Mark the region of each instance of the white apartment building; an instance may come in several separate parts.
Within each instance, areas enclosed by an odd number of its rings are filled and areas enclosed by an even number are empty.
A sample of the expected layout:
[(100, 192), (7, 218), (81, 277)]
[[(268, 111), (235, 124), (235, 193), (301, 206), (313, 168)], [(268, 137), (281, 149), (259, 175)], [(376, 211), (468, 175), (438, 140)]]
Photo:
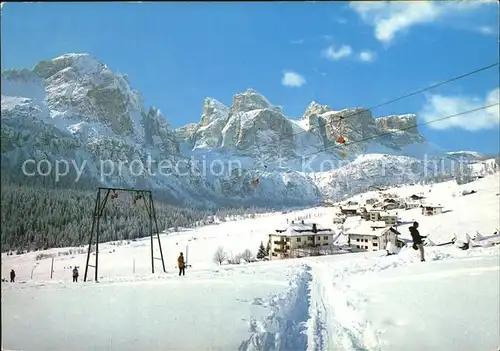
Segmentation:
[(275, 233), (269, 235), (270, 247), (269, 259), (272, 260), (312, 255), (319, 252), (324, 251), (333, 245), (336, 234), (332, 229), (326, 228), (321, 228), (314, 223), (292, 223), (285, 229), (277, 229)]

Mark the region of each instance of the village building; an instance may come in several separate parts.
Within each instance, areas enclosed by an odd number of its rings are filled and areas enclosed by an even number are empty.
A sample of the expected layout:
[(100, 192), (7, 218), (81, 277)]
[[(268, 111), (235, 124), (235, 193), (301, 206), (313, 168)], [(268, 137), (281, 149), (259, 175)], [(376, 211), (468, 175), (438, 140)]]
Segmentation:
[(370, 199), (366, 199), (365, 202), (366, 205), (371, 205), (375, 204), (378, 200), (375, 198), (368, 198)]
[(336, 234), (332, 229), (319, 227), (316, 223), (302, 223), (292, 223), (285, 229), (276, 229), (274, 233), (269, 235), (270, 247), (269, 259), (273, 260), (286, 258), (303, 257), (307, 256), (327, 254), (333, 245)]
[(418, 208), (422, 205), (418, 202), (412, 201), (406, 201), (404, 205), (404, 209), (407, 210), (417, 208)]
[(334, 216), (333, 221), (334, 224), (341, 224), (345, 223), (346, 219), (346, 215), (343, 215), (339, 213), (338, 212), (336, 216)]
[(418, 194), (414, 194), (410, 196), (409, 199), (414, 201), (418, 201), (424, 199), (424, 196), (416, 195)]
[(376, 222), (380, 221), (385, 223), (387, 227), (388, 226), (394, 226), (397, 224), (398, 218), (397, 214), (392, 214), (388, 212), (378, 209), (373, 209), (369, 211), (368, 212), (368, 218), (367, 220), (371, 221)]
[(386, 211), (388, 210), (392, 210), (397, 209), (401, 207), (399, 204), (400, 203), (387, 203), (382, 206), (382, 209)]
[(421, 205), (422, 211), (422, 215), (426, 216), (430, 216), (434, 215), (441, 214), (444, 206), (438, 205), (424, 204), (426, 205)]
[(391, 226), (396, 226), (398, 221), (398, 215), (396, 214), (392, 214), (388, 212), (380, 212), (380, 221), (382, 221), (388, 226), (393, 227)]
[(371, 208), (367, 213), (367, 220), (374, 221), (379, 221), (381, 212), (385, 212), (381, 209), (375, 208)]
[(386, 226), (384, 222), (376, 222), (372, 223), (368, 222), (362, 222), (359, 226), (349, 229), (346, 233), (350, 247), (355, 251), (370, 251), (385, 250), (389, 242), (395, 247), (399, 246), (397, 235), (399, 234), (396, 230), (391, 227)]
[(358, 205), (349, 205), (345, 206), (340, 206), (340, 209), (341, 213), (347, 216), (357, 216), (358, 214)]

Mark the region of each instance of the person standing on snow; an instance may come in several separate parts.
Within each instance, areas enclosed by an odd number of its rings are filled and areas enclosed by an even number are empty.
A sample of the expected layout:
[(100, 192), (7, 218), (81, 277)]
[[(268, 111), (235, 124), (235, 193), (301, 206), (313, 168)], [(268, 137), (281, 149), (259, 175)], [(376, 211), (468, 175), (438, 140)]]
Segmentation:
[(182, 252), (180, 252), (180, 254), (178, 258), (178, 264), (179, 272), (179, 276), (184, 275), (185, 275), (185, 264), (184, 257)]
[(414, 244), (420, 252), (421, 263), (425, 261), (424, 252), (424, 248), (422, 240), (424, 238), (426, 238), (426, 236), (421, 236), (417, 228), (419, 226), (418, 222), (414, 222), (412, 226), (409, 229)]
[(73, 270), (73, 282), (77, 282), (78, 281), (79, 271), (78, 273), (78, 268), (75, 266)]
[(10, 281), (11, 283), (15, 282), (15, 271), (12, 269), (10, 272)]

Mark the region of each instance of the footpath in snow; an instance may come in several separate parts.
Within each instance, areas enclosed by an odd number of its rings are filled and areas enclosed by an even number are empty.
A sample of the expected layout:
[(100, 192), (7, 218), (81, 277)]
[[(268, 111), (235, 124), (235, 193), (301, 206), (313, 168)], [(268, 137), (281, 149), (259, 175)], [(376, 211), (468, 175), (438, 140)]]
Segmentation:
[(326, 260), (311, 264), (312, 269), (308, 350), (352, 350), (387, 351), (410, 350), (497, 350), (500, 345), (500, 302), (500, 261), (498, 248), (476, 249), (466, 252), (454, 247), (428, 249), (428, 261), (421, 263), (412, 249), (398, 255), (350, 262), (330, 263)]

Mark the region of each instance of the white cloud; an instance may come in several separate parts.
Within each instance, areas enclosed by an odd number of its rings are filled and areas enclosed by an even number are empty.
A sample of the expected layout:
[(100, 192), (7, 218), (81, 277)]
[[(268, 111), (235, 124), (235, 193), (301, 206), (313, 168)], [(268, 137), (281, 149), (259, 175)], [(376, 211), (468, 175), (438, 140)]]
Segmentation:
[(323, 51), (323, 56), (331, 60), (339, 60), (343, 58), (349, 57), (352, 53), (352, 48), (348, 45), (343, 45), (341, 46), (337, 49), (332, 45)]
[(291, 71), (286, 71), (283, 73), (282, 84), (283, 85), (289, 87), (300, 87), (305, 84), (306, 84), (306, 82), (305, 78), (301, 75), (295, 72)]
[[(454, 96), (432, 95), (428, 96), (427, 102), (420, 113), (420, 117), (426, 122), (452, 115), (458, 114), (462, 112), (479, 108), (483, 106), (498, 103), (499, 99), (500, 89), (496, 88), (489, 92), (485, 98), (461, 96)], [(440, 130), (452, 128), (457, 128), (469, 131), (476, 131), (494, 128), (498, 128), (500, 124), (500, 110), (498, 105), (486, 109), (443, 120), (438, 122), (430, 123), (429, 127)]]
[(361, 18), (365, 22), (373, 26), (376, 38), (380, 41), (387, 44), (393, 41), (398, 33), (407, 31), (414, 26), (434, 22), (449, 15), (476, 9), (486, 5), (490, 5), (497, 2), (493, 0), (486, 1), (476, 0), (460, 1), (410, 1), (388, 2), (384, 1), (376, 2), (351, 2), (350, 6)]
[(477, 31), (482, 34), (485, 35), (496, 35), (496, 31), (494, 27), (490, 26), (479, 26), (481, 27), (477, 27)]
[(375, 54), (374, 52), (369, 50), (366, 50), (359, 53), (359, 59), (364, 62), (370, 62), (374, 60), (375, 58)]

